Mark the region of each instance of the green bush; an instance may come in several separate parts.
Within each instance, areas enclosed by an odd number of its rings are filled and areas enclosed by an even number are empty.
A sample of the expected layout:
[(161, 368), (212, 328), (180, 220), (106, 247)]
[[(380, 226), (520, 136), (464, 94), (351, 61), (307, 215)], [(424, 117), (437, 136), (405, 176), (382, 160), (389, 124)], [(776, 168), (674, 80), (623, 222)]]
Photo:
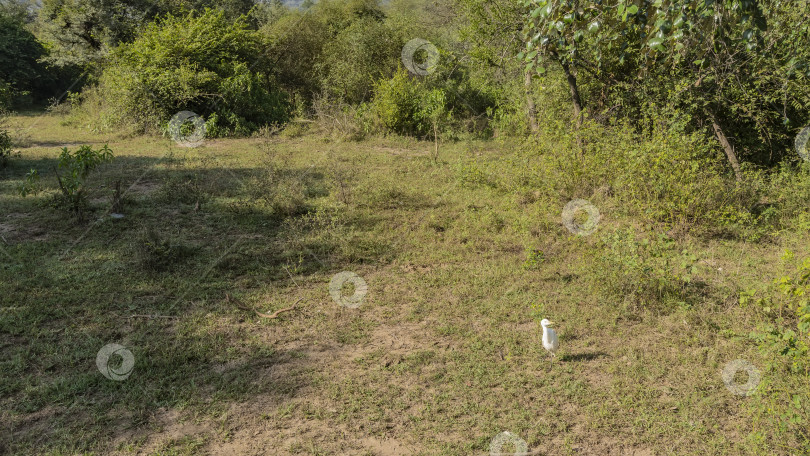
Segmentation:
[(46, 55), (45, 48), (26, 27), (22, 18), (16, 17), (1, 7), (5, 6), (0, 3), (0, 43), (4, 43), (0, 47), (0, 108), (10, 108), (12, 104), (19, 105), (26, 101), (31, 102), (31, 95), (41, 99), (52, 79), (39, 59)]
[(404, 42), (400, 36), (384, 22), (374, 17), (364, 17), (354, 22), (347, 28), (343, 30), (331, 41), (326, 44), (321, 62), (322, 70), (322, 89), (329, 95), (350, 103), (358, 103), (371, 100), (375, 80), (391, 78), (396, 71)]
[(370, 109), (378, 119), (382, 127), (387, 131), (405, 135), (432, 136), (434, 132), (434, 125), (440, 130), (445, 129), (450, 123), (452, 119), (452, 111), (448, 106), (448, 94), (440, 88), (430, 88), (428, 84), (415, 79), (400, 67), (396, 74), (390, 79), (379, 80), (375, 87), (375, 95)]
[[(741, 306), (752, 306), (764, 320), (748, 336), (757, 343), (764, 357), (769, 375), (763, 375), (759, 388), (760, 394), (753, 396), (754, 430), (752, 438), (759, 441), (780, 441), (786, 449), (794, 450), (793, 454), (805, 454), (810, 447), (810, 384), (807, 379), (810, 375), (810, 258), (806, 258), (793, 273), (774, 279), (771, 284), (760, 290), (753, 289), (740, 292), (740, 302)], [(793, 260), (793, 253), (786, 250), (783, 260)]]
[(404, 69), (400, 68), (393, 78), (378, 81), (375, 87), (375, 94), (373, 104), (373, 111), (379, 119), (383, 127), (387, 130), (401, 134), (413, 134), (419, 131), (417, 116), (419, 108), (420, 88), (417, 82), (412, 79)]
[(598, 294), (612, 300), (623, 301), (624, 305), (633, 308), (668, 308), (674, 305), (685, 306), (691, 305), (693, 279), (697, 271), (697, 258), (685, 250), (678, 252), (674, 241), (665, 234), (654, 236), (640, 236), (631, 228), (601, 234), (598, 240), (598, 249), (601, 253), (593, 263), (594, 269), (592, 275), (599, 288)]
[[(578, 198), (590, 199), (596, 195), (611, 196), (618, 202), (617, 210), (650, 222), (665, 223), (678, 231), (721, 235), (750, 236), (760, 221), (755, 209), (763, 193), (763, 177), (754, 171), (746, 171), (746, 182), (738, 183), (727, 168), (721, 156), (696, 133), (686, 134), (675, 120), (645, 132), (638, 132), (627, 124), (605, 125), (587, 122), (578, 130), (571, 131), (567, 126), (567, 119), (552, 118), (539, 112), (541, 132), (527, 142), (526, 157), (530, 171), (536, 176), (529, 182), (537, 186), (549, 200), (568, 200)], [(502, 173), (500, 179), (515, 179), (519, 174), (512, 176)], [(520, 187), (524, 182), (506, 184)]]
[(781, 164), (777, 171), (773, 173), (768, 183), (767, 195), (773, 212), (777, 213), (775, 222), (779, 228), (790, 228), (810, 231), (810, 208), (807, 203), (810, 199), (810, 162), (804, 162), (800, 165), (796, 166), (786, 163)]
[(202, 15), (179, 17), (169, 16), (157, 23), (151, 23), (133, 43), (122, 45), (115, 50), (101, 78), (98, 92), (92, 94), (102, 99), (101, 125), (133, 124), (140, 130), (163, 128), (168, 120), (179, 111), (186, 110), (192, 111), (206, 118), (209, 135), (247, 134), (266, 124), (281, 123), (287, 121), (289, 108), (286, 97), (269, 75), (269, 65), (262, 59), (265, 43), (260, 33), (248, 29), (243, 19), (233, 22), (228, 21), (222, 11), (206, 10)]
[(5, 130), (0, 130), (0, 168), (6, 167), (13, 151), (11, 147), (12, 143), (9, 133)]
[[(81, 219), (88, 205), (87, 184), (90, 173), (103, 163), (111, 161), (113, 157), (112, 151), (106, 144), (101, 148), (97, 150), (88, 145), (81, 146), (73, 153), (66, 147), (62, 149), (57, 167), (55, 171), (60, 192), (54, 200), (54, 205), (70, 210)], [(20, 192), (22, 196), (38, 192), (40, 175), (37, 170), (33, 169), (26, 175), (26, 180), (20, 188)]]
[(0, 107), (0, 169), (6, 166), (13, 152), (12, 148), (13, 142), (9, 133), (6, 127), (6, 120), (7, 114)]

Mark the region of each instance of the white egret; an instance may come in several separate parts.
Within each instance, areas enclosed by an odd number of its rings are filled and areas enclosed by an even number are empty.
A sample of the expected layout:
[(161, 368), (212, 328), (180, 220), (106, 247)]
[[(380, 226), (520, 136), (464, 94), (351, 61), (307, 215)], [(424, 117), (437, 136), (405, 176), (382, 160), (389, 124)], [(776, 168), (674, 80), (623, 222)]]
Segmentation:
[(556, 332), (551, 327), (554, 323), (546, 319), (541, 320), (541, 325), (543, 329), (542, 342), (543, 346), (547, 351), (551, 353), (551, 361), (553, 364), (553, 359), (555, 354), (559, 347), (559, 341)]

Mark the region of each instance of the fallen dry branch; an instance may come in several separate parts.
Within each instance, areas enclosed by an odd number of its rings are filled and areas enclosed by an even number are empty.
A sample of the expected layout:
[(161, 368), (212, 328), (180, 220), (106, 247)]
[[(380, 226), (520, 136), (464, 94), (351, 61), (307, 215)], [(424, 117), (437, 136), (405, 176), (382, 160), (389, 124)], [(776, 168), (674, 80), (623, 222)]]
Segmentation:
[(299, 298), (291, 307), (284, 308), (277, 310), (271, 314), (265, 313), (260, 312), (243, 304), (241, 301), (226, 294), (226, 301), (230, 302), (234, 302), (238, 308), (254, 313), (258, 316), (262, 318), (269, 319), (274, 319), (278, 317), (281, 313), (291, 311), (297, 309), (297, 304), (303, 300), (303, 298)]
[(180, 317), (174, 316), (169, 316), (153, 314), (133, 314), (135, 315), (131, 315), (127, 318), (147, 318), (154, 319), (161, 318), (172, 319), (176, 319)]

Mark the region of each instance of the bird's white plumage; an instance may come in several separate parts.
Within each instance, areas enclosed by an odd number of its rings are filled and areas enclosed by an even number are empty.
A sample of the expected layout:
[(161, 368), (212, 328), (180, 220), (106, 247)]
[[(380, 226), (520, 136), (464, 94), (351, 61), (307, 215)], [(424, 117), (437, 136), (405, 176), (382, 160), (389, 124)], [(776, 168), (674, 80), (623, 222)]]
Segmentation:
[(541, 320), (541, 325), (543, 329), (542, 342), (544, 348), (548, 351), (554, 356), (559, 347), (559, 341), (556, 332), (550, 327), (553, 323), (546, 319)]

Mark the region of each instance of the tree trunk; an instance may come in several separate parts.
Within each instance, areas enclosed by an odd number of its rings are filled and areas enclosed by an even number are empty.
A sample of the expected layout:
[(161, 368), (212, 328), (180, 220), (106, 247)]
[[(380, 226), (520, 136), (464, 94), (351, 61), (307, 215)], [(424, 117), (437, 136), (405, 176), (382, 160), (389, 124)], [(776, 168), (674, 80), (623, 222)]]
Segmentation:
[(571, 71), (569, 63), (563, 61), (562, 67), (566, 76), (568, 85), (571, 93), (574, 107), (574, 114), (576, 118), (576, 123), (577, 129), (581, 127), (583, 121), (582, 116), (583, 106), (580, 94), (579, 92), (576, 78)]
[(742, 176), (738, 159), (735, 152), (734, 148), (729, 141), (716, 119), (716, 117), (712, 112), (711, 116), (711, 120), (715, 134), (723, 149), (733, 169), (737, 182), (742, 181)]
[(530, 129), (532, 133), (537, 133), (538, 127), (536, 113), (536, 108), (533, 96), (532, 85), (532, 75), (530, 71), (525, 71), (525, 77), (524, 84), (527, 106), (527, 112)]

